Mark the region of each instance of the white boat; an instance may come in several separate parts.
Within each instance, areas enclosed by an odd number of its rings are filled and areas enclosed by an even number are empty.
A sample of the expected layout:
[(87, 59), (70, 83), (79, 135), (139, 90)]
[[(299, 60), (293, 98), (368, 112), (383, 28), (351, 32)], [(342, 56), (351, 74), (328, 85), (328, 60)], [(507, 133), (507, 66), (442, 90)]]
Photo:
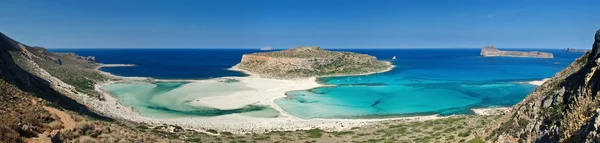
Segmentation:
[(394, 57), (391, 59), (395, 60), (396, 58), (396, 56), (392, 56)]

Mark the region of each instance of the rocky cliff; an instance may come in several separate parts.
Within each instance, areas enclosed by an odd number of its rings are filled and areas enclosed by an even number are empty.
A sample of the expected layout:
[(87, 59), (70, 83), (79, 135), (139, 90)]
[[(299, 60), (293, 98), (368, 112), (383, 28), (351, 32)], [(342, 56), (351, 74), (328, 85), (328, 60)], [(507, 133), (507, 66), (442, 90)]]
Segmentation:
[(251, 72), (265, 78), (291, 79), (296, 78), (302, 78), (318, 76), (349, 75), (371, 73), (384, 71), (392, 67), (389, 62), (378, 61), (376, 57), (364, 54), (360, 54), (349, 52), (335, 52), (327, 51), (315, 46), (309, 47), (298, 47), (286, 50), (273, 52), (267, 52), (247, 54), (243, 55), (240, 63), (234, 67)]
[(481, 52), (481, 56), (499, 56), (518, 57), (524, 57), (543, 58), (553, 58), (553, 54), (551, 53), (542, 52), (534, 51), (527, 52), (517, 51), (502, 51), (492, 46), (486, 46), (482, 48)]
[(592, 51), (577, 59), (570, 66), (558, 73), (538, 88), (521, 102), (513, 107), (511, 112), (502, 117), (496, 124), (492, 124), (487, 139), (491, 141), (502, 142), (600, 142), (600, 98), (598, 97), (600, 86), (600, 73), (599, 69), (600, 47), (600, 30), (596, 32)]

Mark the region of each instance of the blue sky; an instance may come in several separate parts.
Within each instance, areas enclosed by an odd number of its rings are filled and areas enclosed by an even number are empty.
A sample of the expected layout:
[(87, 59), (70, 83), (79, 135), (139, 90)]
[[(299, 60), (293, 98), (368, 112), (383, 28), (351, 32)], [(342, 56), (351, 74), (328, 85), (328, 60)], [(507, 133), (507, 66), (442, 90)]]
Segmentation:
[(405, 0), (343, 0), (336, 1), (314, 0), (217, 0), (211, 1), (189, 0), (16, 0), (1, 0), (0, 5), (0, 31), (26, 44), (42, 46), (50, 48), (259, 48), (272, 45), (277, 48), (288, 48), (303, 45), (316, 45), (326, 48), (477, 48), (487, 45), (493, 45), (503, 48), (590, 48), (594, 31), (600, 28), (600, 0)]

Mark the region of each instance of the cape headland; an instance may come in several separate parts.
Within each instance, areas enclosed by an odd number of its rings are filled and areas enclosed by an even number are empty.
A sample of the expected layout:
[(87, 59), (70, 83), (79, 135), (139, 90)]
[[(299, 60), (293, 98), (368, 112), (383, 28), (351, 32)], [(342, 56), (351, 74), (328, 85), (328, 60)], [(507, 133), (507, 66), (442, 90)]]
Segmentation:
[(481, 52), (481, 56), (488, 57), (500, 56), (513, 57), (522, 57), (541, 58), (553, 58), (553, 54), (551, 53), (542, 52), (536, 51), (522, 52), (524, 51), (503, 51), (499, 50), (493, 46), (486, 46), (482, 48)]
[(273, 52), (264, 52), (245, 54), (242, 57), (241, 62), (234, 66), (233, 69), (240, 69), (251, 73), (262, 78), (287, 79), (298, 79), (314, 77), (329, 76), (356, 75), (367, 74), (389, 71), (393, 66), (390, 62), (384, 61), (379, 61), (376, 57), (365, 54), (361, 54), (350, 52), (327, 51), (317, 46), (302, 46), (286, 50)]
[(570, 48), (565, 48), (564, 51), (565, 52), (581, 53), (585, 53), (589, 51), (590, 50), (584, 49)]

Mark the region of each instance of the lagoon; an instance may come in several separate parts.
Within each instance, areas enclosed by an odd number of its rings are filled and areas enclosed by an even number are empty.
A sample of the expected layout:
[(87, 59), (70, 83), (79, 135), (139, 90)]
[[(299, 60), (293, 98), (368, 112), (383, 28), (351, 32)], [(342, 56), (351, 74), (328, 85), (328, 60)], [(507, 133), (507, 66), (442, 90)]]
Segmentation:
[[(526, 82), (549, 78), (575, 60), (582, 53), (567, 53), (560, 50), (539, 50), (553, 53), (555, 58), (549, 59), (498, 57), (479, 57), (479, 49), (395, 49), (351, 50), (347, 51), (369, 54), (391, 62), (397, 67), (391, 71), (372, 75), (331, 77), (317, 78), (318, 83), (330, 86), (311, 89), (288, 91), (287, 98), (275, 99), (275, 103), (287, 113), (303, 119), (318, 118), (372, 118), (439, 114), (443, 115), (472, 114), (469, 108), (513, 106), (534, 90), (537, 87)], [(199, 104), (202, 98), (228, 95), (233, 92), (254, 90), (248, 85), (222, 82), (207, 84), (176, 82), (147, 82), (145, 83), (119, 83), (106, 86), (103, 89), (113, 93), (123, 104), (132, 107), (145, 116), (167, 118), (185, 116), (195, 116), (208, 117), (232, 114), (268, 118), (279, 116), (278, 111), (268, 106), (255, 105), (231, 109), (219, 109)], [(69, 51), (82, 55), (96, 56), (101, 62), (109, 64), (135, 64), (135, 67), (111, 67), (101, 69), (117, 75), (148, 77), (160, 79), (208, 79), (229, 76), (241, 77), (246, 74), (226, 70), (240, 61), (241, 54), (255, 52), (255, 50), (225, 50), (179, 49), (145, 50), (93, 49)], [(162, 56), (170, 58), (154, 58), (157, 56)], [(392, 60), (393, 55), (398, 59)]]

